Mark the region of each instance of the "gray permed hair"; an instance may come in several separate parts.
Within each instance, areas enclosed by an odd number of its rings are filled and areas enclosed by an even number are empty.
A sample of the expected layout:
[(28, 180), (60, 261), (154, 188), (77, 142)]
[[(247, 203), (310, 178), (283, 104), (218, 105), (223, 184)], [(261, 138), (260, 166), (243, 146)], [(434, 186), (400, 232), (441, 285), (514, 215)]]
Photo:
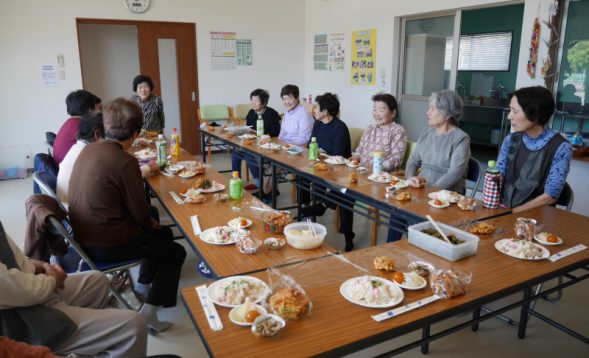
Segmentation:
[(444, 90), (432, 93), (430, 99), (430, 103), (432, 103), (438, 111), (442, 113), (446, 117), (450, 117), (449, 122), (453, 125), (457, 126), (459, 121), (462, 114), (463, 102), (460, 96), (455, 92), (451, 90)]

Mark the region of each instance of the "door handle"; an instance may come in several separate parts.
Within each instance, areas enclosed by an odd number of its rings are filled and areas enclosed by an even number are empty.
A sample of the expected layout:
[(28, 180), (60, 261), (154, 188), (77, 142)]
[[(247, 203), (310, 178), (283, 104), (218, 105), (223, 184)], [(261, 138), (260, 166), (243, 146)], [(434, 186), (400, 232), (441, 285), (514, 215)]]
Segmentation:
[(196, 98), (194, 90), (193, 92), (192, 90), (191, 95), (192, 101), (195, 102)]

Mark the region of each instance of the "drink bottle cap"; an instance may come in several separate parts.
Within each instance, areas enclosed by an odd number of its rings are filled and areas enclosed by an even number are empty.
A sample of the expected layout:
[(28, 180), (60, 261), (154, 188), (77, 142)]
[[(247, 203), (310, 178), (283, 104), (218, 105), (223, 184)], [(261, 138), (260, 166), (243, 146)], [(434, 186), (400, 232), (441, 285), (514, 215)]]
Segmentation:
[(158, 140), (162, 140), (163, 138), (163, 134), (158, 134)]
[(316, 137), (312, 137), (311, 140), (312, 142), (316, 142)]
[(172, 129), (175, 134), (177, 132), (177, 128), (174, 128)]
[(495, 167), (496, 165), (496, 161), (492, 160), (489, 160), (488, 163), (488, 167)]
[(233, 171), (232, 173), (232, 177), (235, 178), (239, 178), (239, 172), (237, 171)]

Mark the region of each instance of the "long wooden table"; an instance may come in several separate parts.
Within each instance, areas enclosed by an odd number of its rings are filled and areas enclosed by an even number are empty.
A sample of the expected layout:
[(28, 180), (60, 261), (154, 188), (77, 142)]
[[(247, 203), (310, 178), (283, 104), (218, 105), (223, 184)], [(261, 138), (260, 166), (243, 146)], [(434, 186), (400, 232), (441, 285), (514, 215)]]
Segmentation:
[[(416, 347), (493, 316), (486, 315), (447, 330), (429, 336), (429, 326), (459, 313), (468, 311), (520, 291), (528, 291), (531, 286), (580, 268), (586, 268), (589, 263), (589, 249), (554, 262), (546, 261), (528, 261), (511, 258), (495, 250), (494, 243), (499, 239), (513, 236), (512, 228), (517, 217), (532, 217), (544, 225), (544, 230), (555, 233), (565, 241), (562, 245), (548, 248), (551, 254), (582, 243), (587, 244), (586, 229), (589, 225), (589, 218), (549, 207), (545, 207), (514, 215), (506, 215), (489, 221), (501, 229), (501, 233), (479, 241), (478, 254), (455, 263), (451, 263), (411, 245), (404, 241), (369, 248), (345, 254), (343, 258), (365, 269), (367, 273), (391, 279), (391, 275), (374, 271), (372, 261), (375, 256), (385, 255), (393, 257), (402, 271), (410, 260), (416, 259), (428, 261), (438, 268), (446, 269), (454, 267), (465, 268), (473, 273), (472, 282), (465, 295), (442, 300), (382, 322), (374, 322), (370, 316), (383, 311), (357, 306), (347, 301), (339, 294), (339, 287), (346, 279), (360, 275), (364, 272), (335, 255), (309, 261), (305, 263), (277, 268), (282, 272), (292, 276), (305, 290), (313, 303), (313, 313), (299, 321), (288, 321), (285, 329), (276, 336), (268, 339), (254, 337), (248, 329), (231, 324), (227, 316), (229, 309), (217, 307), (224, 325), (223, 331), (215, 332), (209, 328), (193, 286), (182, 289), (182, 298), (210, 354), (219, 357), (244, 356), (338, 356), (359, 350), (418, 329), (427, 329), (426, 339), (395, 349), (391, 353), (398, 353)], [(403, 305), (431, 295), (433, 291), (428, 287), (419, 291), (405, 291)], [(260, 272), (252, 275), (267, 281), (267, 273)], [(521, 305), (527, 308), (528, 303), (522, 301)], [(534, 297), (523, 295), (528, 301)]]
[[(262, 245), (255, 254), (248, 255), (240, 253), (235, 245), (214, 245), (206, 243), (194, 234), (190, 217), (197, 214), (202, 231), (215, 226), (225, 226), (228, 221), (239, 216), (247, 218), (253, 221), (252, 227), (248, 229), (254, 237), (262, 241), (268, 237), (284, 238), (284, 236), (271, 234), (264, 231), (261, 212), (249, 208), (254, 204), (268, 208), (248, 193), (244, 191), (244, 198), (240, 200), (230, 200), (226, 202), (216, 202), (211, 194), (204, 194), (208, 200), (203, 204), (176, 203), (169, 192), (173, 191), (178, 195), (192, 185), (199, 176), (187, 179), (183, 179), (178, 176), (167, 176), (162, 174), (149, 177), (147, 181), (150, 188), (191, 245), (194, 251), (209, 267), (217, 277), (223, 277), (259, 271), (271, 266), (311, 259), (338, 251), (326, 244), (314, 250), (297, 250), (287, 245), (282, 249), (277, 251), (269, 250)], [(228, 187), (228, 181), (225, 177), (214, 170), (209, 168), (204, 175), (208, 178), (216, 181)], [(194, 160), (194, 157), (185, 154), (176, 160)]]

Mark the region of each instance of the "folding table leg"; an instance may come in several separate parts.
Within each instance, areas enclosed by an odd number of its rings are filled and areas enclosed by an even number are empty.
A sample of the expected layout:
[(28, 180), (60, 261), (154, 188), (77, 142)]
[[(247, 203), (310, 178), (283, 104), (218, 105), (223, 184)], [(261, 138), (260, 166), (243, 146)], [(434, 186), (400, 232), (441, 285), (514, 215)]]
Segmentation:
[[(422, 339), (426, 339), (429, 338), (430, 334), (430, 327), (432, 326), (427, 326), (422, 329)], [(422, 343), (421, 346), (421, 350), (422, 354), (428, 354), (429, 350), (429, 342), (427, 343)]]
[[(526, 334), (526, 330), (528, 321), (528, 317), (529, 313), (528, 310), (530, 306), (530, 302), (526, 300), (526, 302), (522, 304), (520, 315), (519, 325), (518, 330), (518, 336), (520, 339), (524, 339)], [(532, 289), (533, 288), (529, 287), (523, 290), (523, 296), (524, 300), (530, 299), (531, 295)]]
[[(480, 318), (481, 308), (480, 306), (473, 309), (473, 313), (472, 317), (473, 321), (478, 319)], [(471, 325), (471, 329), (473, 332), (477, 332), (479, 328), (479, 323), (477, 322), (478, 323), (473, 323), (472, 327)]]

